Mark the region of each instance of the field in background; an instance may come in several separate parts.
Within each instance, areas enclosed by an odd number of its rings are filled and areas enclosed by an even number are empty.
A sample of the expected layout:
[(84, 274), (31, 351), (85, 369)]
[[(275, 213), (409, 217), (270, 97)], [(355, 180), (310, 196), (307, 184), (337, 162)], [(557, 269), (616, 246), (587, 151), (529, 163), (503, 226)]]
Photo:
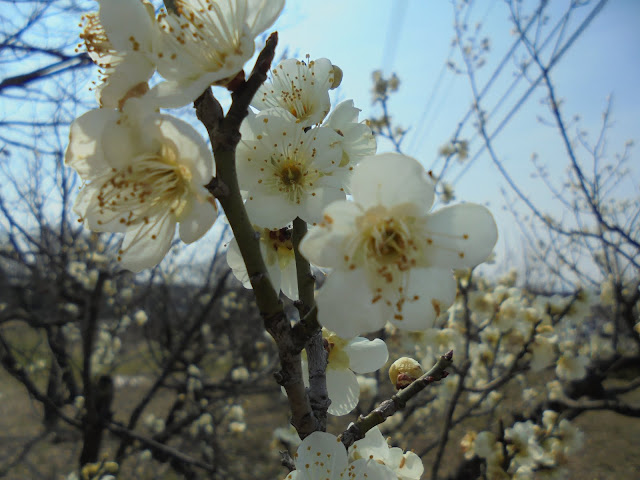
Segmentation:
[[(33, 479), (62, 480), (74, 469), (80, 450), (78, 433), (61, 423), (56, 431), (45, 435), (41, 420), (42, 412), (38, 402), (30, 400), (23, 387), (0, 368), (0, 470), (12, 462), (17, 464), (9, 473), (0, 477), (9, 480), (27, 480)], [(585, 448), (570, 460), (571, 478), (583, 480), (629, 479), (640, 478), (640, 458), (637, 454), (637, 447), (640, 443), (640, 419), (634, 419), (609, 412), (589, 412), (579, 417), (575, 423), (585, 432)], [(230, 437), (230, 443), (224, 447), (238, 458), (231, 459), (247, 466), (247, 479), (284, 479), (285, 471), (278, 463), (278, 450), (283, 448), (272, 440), (271, 432), (277, 427), (285, 426), (287, 422), (286, 406), (282, 397), (278, 395), (274, 398), (263, 395), (249, 398), (244, 406), (247, 422), (247, 432)], [(121, 365), (119, 386), (116, 391), (114, 411), (128, 414), (133, 403), (145, 393), (144, 377), (135, 373), (135, 363)], [(133, 478), (144, 480), (178, 480), (168, 467), (162, 466), (154, 471), (135, 469), (141, 465), (130, 461), (120, 478), (127, 480)], [(449, 444), (453, 447), (445, 455), (451, 460), (444, 462), (443, 474), (448, 473), (457, 465), (462, 453), (457, 446), (461, 433), (456, 431), (452, 434), (457, 439)], [(160, 395), (147, 412), (161, 415), (167, 406), (168, 397)], [(116, 438), (107, 436), (103, 451), (107, 455), (119, 444)], [(346, 425), (351, 418), (346, 416), (335, 425)], [(18, 457), (29, 443), (31, 447), (23, 457)], [(425, 443), (430, 436), (439, 432), (425, 432)], [(126, 379), (137, 379), (137, 383)]]

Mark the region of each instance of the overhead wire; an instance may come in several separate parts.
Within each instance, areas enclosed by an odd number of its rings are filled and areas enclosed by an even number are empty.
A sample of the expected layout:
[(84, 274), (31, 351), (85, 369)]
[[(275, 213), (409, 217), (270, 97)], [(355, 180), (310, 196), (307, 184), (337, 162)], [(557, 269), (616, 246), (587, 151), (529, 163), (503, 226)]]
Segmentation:
[(389, 21), (385, 38), (381, 64), (384, 72), (390, 73), (397, 53), (398, 45), (401, 36), (400, 34), (402, 25), (403, 25), (408, 7), (408, 3), (407, 0), (398, 0), (390, 3), (391, 13), (389, 17)]
[[(419, 118), (416, 123), (417, 127), (414, 130), (409, 144), (407, 150), (411, 152), (420, 144), (425, 142), (431, 130), (431, 126), (436, 117), (432, 116), (427, 119), (432, 110), (433, 105), (443, 80), (446, 74), (452, 74), (447, 61), (442, 66), (437, 78), (429, 94), (424, 108)], [(437, 107), (433, 111), (437, 113), (448, 97), (454, 82), (447, 82), (445, 93), (438, 97), (439, 101)], [(465, 13), (465, 22), (467, 22), (475, 3), (470, 2)], [(451, 45), (448, 53), (447, 58), (451, 57), (455, 49), (455, 45)], [(415, 144), (421, 142), (417, 145)]]

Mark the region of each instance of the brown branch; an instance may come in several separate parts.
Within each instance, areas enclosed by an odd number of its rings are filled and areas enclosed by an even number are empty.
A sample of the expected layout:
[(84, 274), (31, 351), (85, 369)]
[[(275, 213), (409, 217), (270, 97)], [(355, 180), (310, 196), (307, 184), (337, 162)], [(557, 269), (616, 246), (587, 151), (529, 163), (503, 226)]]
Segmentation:
[(26, 87), (30, 83), (63, 73), (69, 70), (91, 66), (93, 64), (88, 55), (89, 54), (83, 53), (35, 70), (28, 73), (5, 78), (0, 83), (0, 92), (7, 88), (13, 87), (22, 88)]
[(278, 38), (276, 33), (272, 33), (267, 40), (247, 81), (234, 86), (231, 108), (223, 119), (218, 102), (208, 90), (194, 102), (197, 116), (206, 128), (210, 138), (216, 164), (216, 177), (206, 186), (218, 200), (223, 208), (235, 237), (249, 276), (256, 298), (256, 302), (266, 329), (277, 343), (281, 369), (275, 375), (276, 381), (286, 390), (292, 413), (292, 423), (302, 438), (319, 429), (319, 425), (313, 411), (303, 383), (300, 353), (302, 346), (294, 342), (289, 320), (286, 316), (278, 293), (273, 288), (260, 250), (259, 239), (247, 215), (237, 181), (235, 150), (240, 138), (240, 125), (249, 112), (249, 106), (256, 92), (266, 79), (274, 56)]
[(453, 351), (451, 350), (440, 357), (436, 364), (427, 372), (408, 386), (383, 402), (366, 416), (361, 416), (344, 431), (339, 437), (347, 449), (356, 441), (365, 437), (366, 432), (377, 425), (381, 424), (389, 417), (399, 411), (404, 409), (408, 401), (428, 386), (448, 376), (446, 369), (452, 364), (453, 358)]

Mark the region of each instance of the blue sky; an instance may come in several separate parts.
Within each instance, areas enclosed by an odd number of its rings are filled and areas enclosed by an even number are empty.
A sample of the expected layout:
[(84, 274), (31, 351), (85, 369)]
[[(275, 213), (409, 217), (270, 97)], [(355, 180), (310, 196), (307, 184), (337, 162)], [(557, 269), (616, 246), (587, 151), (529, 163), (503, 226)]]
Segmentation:
[[(289, 54), (310, 54), (311, 58), (326, 57), (343, 69), (344, 77), (338, 96), (343, 99), (352, 97), (365, 116), (380, 114), (371, 104), (371, 72), (381, 68), (385, 74), (396, 73), (402, 81), (400, 91), (391, 99), (391, 113), (401, 126), (411, 128), (404, 143), (406, 153), (419, 159), (428, 167), (432, 167), (439, 147), (449, 139), (471, 104), (471, 92), (466, 77), (448, 72), (439, 79), (443, 65), (449, 58), (460, 59), (458, 54), (450, 58), (454, 11), (451, 2), (443, 0), (324, 0), (320, 2), (289, 1), (275, 27), (279, 32), (280, 44), (290, 46)], [(567, 121), (577, 114), (581, 117), (579, 128), (594, 136), (598, 133), (607, 96), (612, 94), (614, 127), (609, 131), (607, 152), (611, 155), (621, 150), (626, 140), (640, 138), (640, 33), (637, 27), (640, 17), (640, 2), (633, 0), (611, 0), (574, 44), (552, 73), (558, 94), (563, 100), (563, 112)], [(560, 182), (568, 162), (556, 129), (539, 124), (537, 116), (550, 117), (541, 103), (544, 94), (541, 90), (535, 93), (496, 138), (495, 145), (501, 160), (512, 176), (544, 211), (558, 212), (558, 206), (546, 189), (532, 178), (531, 154), (535, 152), (548, 167), (552, 177)], [(487, 156), (482, 154), (456, 183), (457, 199), (488, 204), (495, 213), (501, 233), (501, 248), (519, 249), (520, 235), (514, 227), (511, 215), (501, 211), (505, 201), (499, 189), (506, 185)], [(486, 66), (478, 72), (479, 85), (483, 85), (515, 38), (512, 34), (508, 8), (502, 0), (476, 0), (467, 23), (472, 26), (482, 20), (482, 36), (491, 37), (491, 47)], [(509, 63), (487, 96), (485, 108), (489, 111), (514, 78), (516, 67)], [(512, 95), (488, 122), (490, 131), (529, 85), (521, 82)], [(561, 0), (552, 0), (548, 8), (549, 20), (544, 34), (557, 21), (569, 2)], [(619, 195), (638, 197), (639, 167), (634, 167), (630, 179), (619, 190)], [(580, 23), (597, 2), (593, 1), (588, 5), (580, 8), (568, 25), (569, 33)], [(475, 130), (469, 121), (462, 137), (472, 139)], [(471, 145), (470, 152), (472, 157), (481, 144), (477, 138)], [(537, 2), (524, 1), (525, 10), (532, 11)], [(456, 179), (459, 171), (453, 170), (447, 180)], [(390, 150), (389, 145), (381, 144), (379, 151)]]
[[(435, 162), (439, 147), (448, 141), (472, 102), (467, 78), (442, 69), (449, 58), (459, 61), (457, 50), (451, 58), (454, 11), (450, 0), (324, 0), (320, 2), (288, 0), (284, 12), (272, 29), (279, 32), (281, 50), (287, 47), (289, 56), (327, 57), (344, 71), (343, 81), (333, 100), (352, 98), (364, 118), (381, 113), (371, 103), (371, 72), (380, 68), (387, 75), (395, 71), (401, 80), (400, 91), (391, 98), (390, 112), (398, 124), (409, 129), (404, 145), (404, 152), (417, 158), (429, 169)], [(581, 114), (580, 128), (597, 135), (606, 97), (612, 93), (614, 125), (608, 136), (608, 153), (614, 155), (628, 139), (640, 140), (640, 72), (640, 0), (611, 0), (552, 72), (558, 95), (562, 97), (565, 119)], [(535, 92), (494, 141), (499, 157), (515, 180), (544, 211), (558, 212), (558, 203), (539, 182), (531, 178), (531, 155), (534, 151), (548, 167), (553, 179), (563, 180), (567, 159), (556, 131), (539, 123), (536, 116), (548, 115), (541, 103), (543, 91)], [(511, 215), (502, 210), (505, 201), (501, 193), (504, 182), (487, 156), (482, 154), (461, 176), (461, 165), (456, 165), (446, 180), (458, 179), (455, 185), (457, 200), (488, 204), (497, 219), (501, 237), (497, 251), (504, 252), (508, 248), (518, 250), (521, 242)], [(491, 38), (491, 47), (485, 67), (478, 72), (479, 85), (483, 85), (513, 41), (508, 8), (503, 0), (474, 0), (468, 22), (470, 26), (482, 20), (482, 35)], [(69, 45), (75, 44), (78, 32), (77, 19), (62, 29), (58, 15), (52, 15), (40, 33), (51, 39), (52, 35), (72, 38)], [(490, 111), (514, 78), (516, 67), (510, 62), (505, 68), (489, 93), (484, 107)], [(634, 166), (630, 176), (617, 192), (622, 197), (639, 197), (640, 167)], [(488, 118), (490, 132), (527, 87), (522, 81), (501, 108)], [(543, 36), (566, 8), (570, 0), (550, 0), (548, 10), (550, 18)], [(91, 101), (78, 114), (94, 105), (88, 83), (73, 81), (63, 86), (82, 94)], [(33, 110), (38, 116), (48, 115), (39, 104), (16, 109), (7, 107), (3, 116), (25, 115)], [(571, 32), (597, 2), (592, 0), (589, 5), (580, 8), (567, 27)], [(468, 121), (461, 138), (472, 139), (475, 135), (474, 126)], [(538, 0), (523, 0), (525, 11), (536, 7)], [(471, 144), (470, 153), (473, 157), (481, 144), (477, 138)], [(181, 111), (195, 122), (191, 106)], [(34, 66), (22, 62), (19, 74)], [(381, 142), (378, 151), (388, 151), (390, 147)], [(60, 89), (60, 85), (48, 84), (47, 88)], [(224, 96), (222, 89), (216, 89), (216, 94)]]

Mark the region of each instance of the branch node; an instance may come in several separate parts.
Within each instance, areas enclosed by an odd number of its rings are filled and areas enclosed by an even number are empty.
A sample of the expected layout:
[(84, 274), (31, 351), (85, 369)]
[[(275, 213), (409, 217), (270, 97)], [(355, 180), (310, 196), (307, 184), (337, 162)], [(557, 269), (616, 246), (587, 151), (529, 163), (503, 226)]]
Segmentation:
[(212, 177), (211, 181), (204, 187), (216, 198), (224, 198), (230, 194), (230, 190), (228, 186), (222, 181), (216, 177)]

